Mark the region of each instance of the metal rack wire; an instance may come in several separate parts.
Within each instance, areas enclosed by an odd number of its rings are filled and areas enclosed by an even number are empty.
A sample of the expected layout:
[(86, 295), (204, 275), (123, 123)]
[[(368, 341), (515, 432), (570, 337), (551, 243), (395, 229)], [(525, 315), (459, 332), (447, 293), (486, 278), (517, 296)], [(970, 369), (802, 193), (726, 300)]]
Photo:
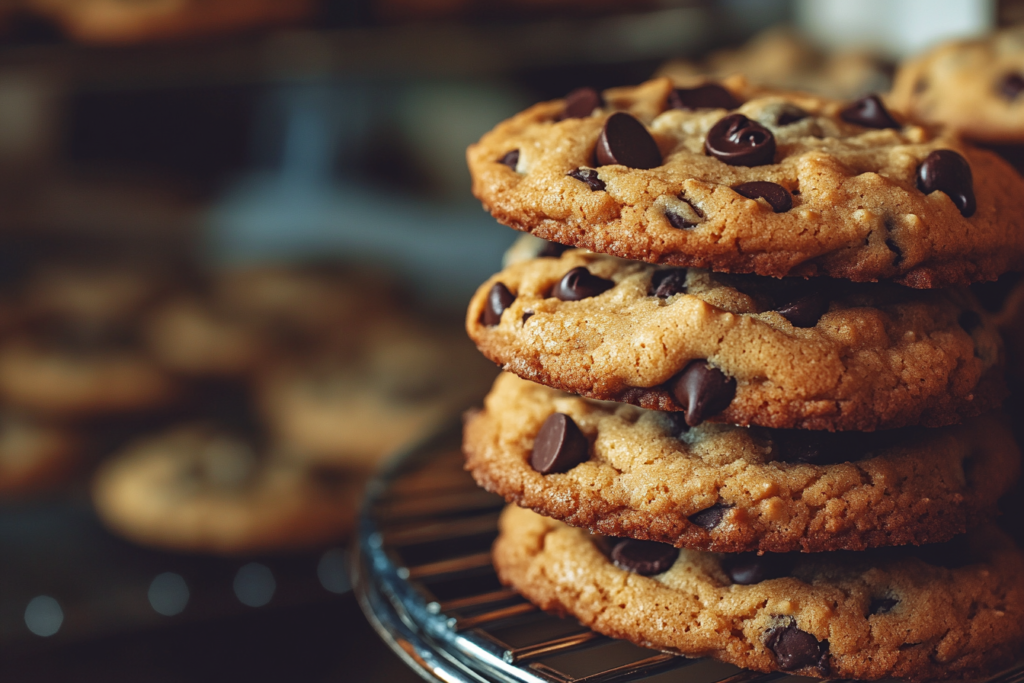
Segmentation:
[[(689, 683), (761, 683), (799, 680), (781, 673), (766, 674), (746, 671), (721, 663), (647, 650), (591, 632), (572, 620), (546, 614), (497, 581), (488, 550), (497, 533), (497, 517), (505, 502), (479, 489), (462, 467), (459, 424), (454, 425), (397, 459), (392, 467), (371, 484), (363, 512), (353, 570), (356, 594), (370, 622), (393, 650), (426, 680), (453, 683), (624, 683), (638, 681)], [(984, 683), (1024, 683), (1023, 662)]]

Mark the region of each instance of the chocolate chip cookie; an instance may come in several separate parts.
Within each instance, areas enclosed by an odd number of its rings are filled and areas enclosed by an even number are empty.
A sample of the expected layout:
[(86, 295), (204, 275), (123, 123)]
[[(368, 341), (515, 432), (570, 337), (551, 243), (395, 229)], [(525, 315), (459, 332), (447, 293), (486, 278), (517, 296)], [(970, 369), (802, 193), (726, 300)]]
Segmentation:
[(4, 410), (0, 412), (0, 493), (7, 495), (17, 495), (32, 492), (65, 479), (81, 461), (82, 450), (81, 437), (71, 429), (34, 418), (16, 411)]
[(992, 143), (1024, 143), (1024, 27), (1017, 26), (977, 39), (947, 42), (900, 65), (888, 101), (896, 109), (915, 120), (929, 124), (941, 124), (971, 139)]
[(538, 104), (496, 127), (467, 151), (474, 193), (500, 222), (549, 240), (635, 260), (781, 277), (824, 275), (858, 281), (890, 279), (919, 289), (994, 279), (1006, 270), (1024, 268), (1024, 182), (998, 155), (972, 147), (951, 136), (906, 123), (890, 114), (877, 96), (847, 103), (753, 89), (740, 81), (680, 88), (666, 77), (635, 86)]
[(1010, 488), (1020, 468), (1020, 456), (1008, 428), (997, 417), (985, 416), (954, 427), (935, 429), (909, 428), (864, 434), (776, 430), (705, 424), (691, 429), (675, 414), (583, 399), (504, 374), (498, 378), (481, 411), (467, 415), (464, 434), (465, 464), (481, 487), (551, 517), (604, 534), (654, 540), (694, 549), (722, 551), (818, 551), (943, 541), (995, 513), (997, 500)]
[(652, 409), (684, 412), (691, 425), (707, 420), (781, 428), (869, 430), (911, 425), (941, 426), (990, 409), (1002, 400), (1001, 345), (994, 325), (965, 290), (920, 291), (892, 285), (713, 274), (699, 269), (660, 267), (572, 249), (557, 258), (544, 257), (512, 265), (483, 284), (470, 302), (466, 323), (469, 335), (488, 358), (522, 377), (591, 398), (628, 402)]
[(234, 554), (297, 549), (329, 543), (347, 535), (354, 523), (362, 481), (360, 476), (310, 469), (279, 446), (261, 448), (257, 443), (213, 424), (185, 425), (139, 441), (101, 465), (93, 481), (93, 501), (99, 516), (112, 530), (140, 544), (182, 551)]
[(892, 677), (917, 681), (945, 678), (970, 679), (1010, 664), (1024, 649), (1024, 593), (1020, 589), (1024, 555), (1000, 532), (986, 528), (941, 546), (803, 555), (722, 555), (683, 550), (648, 542), (600, 538), (516, 507), (508, 507), (502, 515), (492, 558), (502, 581), (545, 610), (573, 616), (597, 632), (648, 647), (694, 657), (707, 656), (760, 672), (780, 671), (819, 678), (874, 680)]

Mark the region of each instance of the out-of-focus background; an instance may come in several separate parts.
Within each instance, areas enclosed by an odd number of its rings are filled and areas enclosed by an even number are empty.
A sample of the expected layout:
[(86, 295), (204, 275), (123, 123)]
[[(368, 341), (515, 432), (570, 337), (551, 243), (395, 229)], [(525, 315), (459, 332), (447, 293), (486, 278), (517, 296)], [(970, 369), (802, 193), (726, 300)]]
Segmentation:
[(985, 0), (52, 0), (0, 0), (0, 558), (0, 675), (6, 680), (416, 680), (366, 625), (349, 590), (347, 542), (361, 485), (382, 460), (480, 399), (496, 372), (465, 340), (460, 318), (472, 290), (495, 271), (515, 235), (492, 220), (470, 195), (464, 148), (501, 120), (539, 100), (561, 97), (573, 87), (631, 85), (654, 75), (743, 73), (766, 84), (817, 91), (843, 99), (887, 89), (895, 63), (938, 42), (1024, 21), (1024, 2)]

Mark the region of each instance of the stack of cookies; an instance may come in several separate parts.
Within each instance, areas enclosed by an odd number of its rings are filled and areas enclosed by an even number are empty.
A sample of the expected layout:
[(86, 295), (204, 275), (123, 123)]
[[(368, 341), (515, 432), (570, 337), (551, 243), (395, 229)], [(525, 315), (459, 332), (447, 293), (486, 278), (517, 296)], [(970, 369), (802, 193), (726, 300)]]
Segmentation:
[(1005, 396), (1002, 343), (991, 319), (964, 286), (1024, 266), (1024, 182), (1001, 158), (938, 128), (919, 127), (890, 112), (876, 95), (850, 103), (757, 88), (738, 78), (719, 83), (654, 80), (636, 87), (574, 91), (564, 100), (539, 104), (496, 127), (467, 152), (476, 195), (499, 221), (531, 234), (509, 251), (505, 268), (481, 286), (468, 307), (467, 331), (480, 350), (504, 369), (480, 410), (467, 415), (463, 440), (468, 468), (481, 486), (509, 500), (493, 555), (500, 578), (544, 609), (574, 616), (597, 632), (681, 655), (711, 657), (749, 669), (830, 678), (940, 678), (978, 675), (1009, 664), (1024, 651), (1024, 556), (994, 524), (998, 501), (1018, 476), (1021, 458), (1004, 417), (994, 412)]

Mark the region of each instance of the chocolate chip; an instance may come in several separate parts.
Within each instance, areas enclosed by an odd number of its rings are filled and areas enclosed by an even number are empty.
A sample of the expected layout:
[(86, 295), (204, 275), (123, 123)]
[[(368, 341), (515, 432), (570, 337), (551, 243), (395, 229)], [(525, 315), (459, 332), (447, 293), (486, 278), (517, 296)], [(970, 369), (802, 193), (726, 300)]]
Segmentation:
[(652, 276), (651, 285), (651, 289), (654, 296), (661, 298), (666, 298), (676, 294), (685, 293), (687, 290), (686, 286), (687, 270), (680, 268), (657, 270)]
[(828, 312), (829, 301), (823, 292), (813, 292), (813, 293), (800, 297), (776, 310), (795, 327), (806, 328), (814, 327), (824, 313)]
[(671, 109), (693, 110), (698, 109), (734, 109), (740, 106), (741, 102), (728, 90), (719, 84), (705, 84), (694, 88), (683, 88), (675, 89), (668, 95), (668, 104)]
[(751, 585), (767, 580), (785, 576), (791, 569), (791, 560), (786, 554), (772, 554), (758, 555), (754, 553), (738, 553), (726, 556), (722, 561), (721, 565), (723, 570), (734, 584), (743, 585)]
[(686, 421), (691, 427), (699, 425), (706, 418), (719, 414), (728, 407), (736, 393), (736, 380), (728, 377), (721, 371), (708, 365), (706, 359), (691, 361), (679, 374), (669, 381), (669, 390), (686, 412)]
[(680, 412), (662, 412), (662, 414), (669, 423), (670, 434), (678, 438), (680, 436), (689, 430), (689, 425), (686, 424), (684, 414)]
[(764, 198), (771, 207), (774, 213), (780, 213), (788, 211), (792, 206), (792, 196), (787, 189), (775, 183), (764, 181), (755, 181), (736, 185), (732, 189), (740, 195), (750, 199)]
[(693, 514), (688, 517), (689, 522), (708, 531), (712, 530), (721, 524), (726, 514), (733, 506), (719, 503)]
[(958, 323), (969, 335), (983, 323), (981, 317), (976, 311), (968, 309), (963, 311), (958, 317)]
[(840, 118), (848, 122), (870, 128), (881, 129), (891, 128), (898, 129), (902, 126), (891, 116), (878, 96), (873, 94), (864, 97), (850, 104), (840, 112)]
[(682, 216), (672, 211), (666, 211), (665, 215), (671, 226), (677, 229), (688, 229), (696, 226), (698, 223), (691, 222)]
[(679, 550), (671, 545), (656, 542), (631, 539), (620, 540), (612, 549), (610, 556), (615, 565), (621, 568), (643, 576), (651, 576), (665, 572), (672, 566), (679, 554)]
[(613, 165), (618, 164), (637, 169), (649, 169), (662, 165), (661, 154), (656, 143), (642, 123), (629, 114), (620, 112), (612, 115), (606, 121), (596, 146), (596, 159), (598, 165)]
[(535, 314), (535, 312), (531, 310), (525, 310), (521, 318), (521, 323), (525, 324), (527, 320)]
[(1024, 90), (1024, 77), (1019, 73), (1014, 72), (1006, 75), (999, 84), (999, 91), (1002, 96), (1008, 100), (1013, 101), (1017, 99)]
[(530, 465), (537, 471), (544, 474), (565, 472), (588, 459), (588, 442), (572, 418), (562, 413), (553, 413), (544, 422), (536, 437), (530, 458)]
[[(679, 197), (679, 200), (684, 203), (685, 207), (670, 207), (666, 209), (665, 214), (671, 226), (677, 229), (688, 229), (700, 224), (695, 218), (703, 218), (703, 213), (696, 207), (686, 199)], [(693, 214), (688, 216), (678, 212), (682, 210)]]
[(567, 175), (587, 184), (591, 191), (601, 191), (605, 190), (605, 183), (599, 178), (597, 170), (582, 167), (570, 172)]
[(565, 98), (565, 107), (562, 113), (559, 115), (558, 120), (562, 120), (574, 118), (584, 118), (592, 115), (594, 110), (603, 106), (603, 99), (600, 93), (595, 89), (588, 87), (582, 87), (574, 90), (567, 94)]
[(776, 626), (771, 628), (765, 633), (764, 644), (774, 655), (779, 669), (783, 671), (794, 671), (809, 667), (814, 667), (825, 676), (829, 673), (828, 650), (828, 640), (819, 642), (814, 636), (798, 629), (791, 618), (789, 623), (783, 626)]
[(939, 190), (947, 194), (964, 217), (970, 217), (977, 210), (973, 188), (973, 180), (970, 166), (963, 156), (952, 150), (943, 149), (934, 151), (928, 155), (919, 167), (917, 175), (917, 186), (925, 195)]
[(547, 257), (552, 257), (556, 258), (561, 256), (564, 252), (570, 248), (566, 245), (559, 244), (554, 242), (547, 241), (536, 256), (540, 258)]
[(503, 164), (515, 171), (520, 157), (520, 151), (516, 149), (505, 154), (499, 161), (499, 163)]
[(809, 115), (806, 111), (792, 104), (786, 104), (777, 115), (776, 121), (776, 125), (780, 127), (787, 126), (807, 118)]
[(551, 296), (563, 301), (577, 301), (601, 294), (614, 286), (614, 282), (591, 274), (584, 266), (578, 266), (567, 272), (552, 290)]
[(889, 613), (899, 602), (897, 599), (891, 598), (873, 598), (870, 603), (868, 613), (869, 616)]
[(731, 114), (718, 121), (708, 132), (705, 142), (705, 153), (729, 165), (740, 166), (756, 166), (773, 163), (776, 146), (774, 137), (770, 130), (740, 114)]
[(493, 285), (488, 294), (487, 301), (482, 316), (483, 323), (487, 326), (494, 326), (499, 324), (502, 314), (514, 301), (516, 297), (510, 291), (503, 283), (498, 282)]

